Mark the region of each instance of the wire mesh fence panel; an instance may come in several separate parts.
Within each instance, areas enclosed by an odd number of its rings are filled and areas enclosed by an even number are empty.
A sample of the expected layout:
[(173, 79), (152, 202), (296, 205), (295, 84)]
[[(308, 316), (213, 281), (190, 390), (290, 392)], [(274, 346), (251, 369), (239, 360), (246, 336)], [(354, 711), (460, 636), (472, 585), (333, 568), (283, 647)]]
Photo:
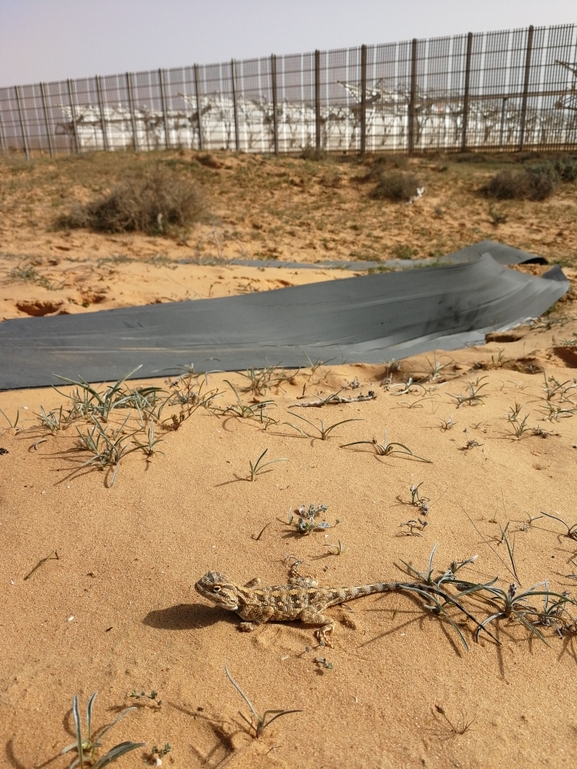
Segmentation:
[(321, 148), (328, 151), (359, 151), (361, 144), (361, 115), (363, 79), (361, 68), (361, 48), (354, 48), (330, 51), (322, 55), (320, 72), (321, 78), (320, 87), (321, 103), (320, 107), (321, 127)]
[(543, 58), (542, 79), (538, 86), (541, 94), (538, 104), (542, 143), (560, 148), (577, 144), (577, 41), (572, 27), (562, 26), (549, 28)]
[(375, 46), (371, 52), (367, 86), (368, 91), (366, 124), (367, 148), (371, 151), (392, 150), (405, 152), (408, 148), (408, 134), (412, 63), (412, 45), (408, 42)]
[(2, 149), (6, 152), (21, 150), (25, 151), (25, 145), (24, 138), (22, 134), (22, 124), (18, 107), (15, 88), (3, 88), (0, 92), (0, 104), (1, 114), (0, 118), (2, 130)]
[(278, 121), (278, 138), (279, 152), (293, 152), (304, 149), (315, 147), (316, 139), (315, 86), (314, 53), (291, 55), (279, 57), (277, 63)]
[(121, 150), (147, 151), (160, 149), (229, 150), (266, 153), (395, 151), (399, 152), (468, 150), (505, 151), (540, 148), (565, 149), (577, 146), (577, 41), (575, 25), (500, 31), (282, 56), (20, 86), (0, 89), (0, 152), (25, 154)]

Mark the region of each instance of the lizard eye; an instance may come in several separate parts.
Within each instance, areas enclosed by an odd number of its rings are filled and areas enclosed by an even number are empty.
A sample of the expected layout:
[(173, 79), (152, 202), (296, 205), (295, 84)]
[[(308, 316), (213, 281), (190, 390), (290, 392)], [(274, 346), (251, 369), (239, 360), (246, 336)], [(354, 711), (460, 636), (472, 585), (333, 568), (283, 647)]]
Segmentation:
[(221, 587), (217, 585), (213, 587), (213, 592), (216, 593), (220, 592)]

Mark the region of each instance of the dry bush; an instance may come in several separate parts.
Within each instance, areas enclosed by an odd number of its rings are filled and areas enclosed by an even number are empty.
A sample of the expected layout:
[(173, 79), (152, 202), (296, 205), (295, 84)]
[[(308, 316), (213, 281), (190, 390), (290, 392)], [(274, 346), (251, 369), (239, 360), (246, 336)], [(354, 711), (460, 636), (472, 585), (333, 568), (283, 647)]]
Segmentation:
[(398, 170), (391, 170), (389, 171), (383, 171), (379, 174), (377, 184), (371, 193), (371, 197), (376, 200), (381, 200), (386, 199), (395, 202), (399, 202), (408, 201), (417, 194), (417, 188), (421, 186), (420, 182), (414, 174), (405, 172)]
[(452, 158), (455, 162), (460, 163), (474, 163), (481, 164), (491, 162), (490, 157), (482, 153), (476, 152), (461, 152), (453, 155)]
[(503, 200), (522, 199), (537, 201), (545, 200), (552, 195), (560, 179), (554, 163), (541, 163), (518, 170), (502, 170), (489, 179), (487, 183), (481, 188), (481, 192), (488, 198)]
[(310, 145), (306, 145), (302, 150), (299, 157), (304, 160), (313, 161), (322, 161), (327, 160), (328, 156), (327, 152), (325, 150), (319, 149)]
[(553, 165), (561, 181), (571, 183), (577, 181), (577, 156), (567, 155), (569, 156), (558, 157), (553, 161)]
[(362, 159), (362, 165), (366, 167), (366, 173), (362, 176), (357, 178), (357, 181), (366, 182), (377, 182), (381, 179), (382, 174), (393, 169), (407, 170), (409, 166), (409, 157), (405, 154), (395, 154), (391, 153)]
[(150, 235), (157, 234), (165, 234), (174, 228), (182, 228), (192, 225), (201, 218), (204, 208), (203, 199), (196, 185), (169, 169), (158, 166), (150, 172), (133, 173), (128, 176), (106, 196), (98, 200), (83, 205), (77, 204), (71, 209), (70, 213), (59, 218), (57, 225), (63, 228), (84, 228), (99, 232), (117, 233), (139, 231)]
[(219, 169), (226, 165), (213, 155), (210, 153), (200, 153), (195, 156), (196, 161), (202, 165), (209, 168), (214, 169)]

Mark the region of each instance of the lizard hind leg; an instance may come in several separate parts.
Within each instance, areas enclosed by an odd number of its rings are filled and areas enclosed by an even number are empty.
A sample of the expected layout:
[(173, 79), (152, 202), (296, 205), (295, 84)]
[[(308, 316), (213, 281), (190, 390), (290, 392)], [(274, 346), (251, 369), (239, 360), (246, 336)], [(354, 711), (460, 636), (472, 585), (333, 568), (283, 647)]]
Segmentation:
[(289, 570), (288, 582), (291, 586), (295, 586), (303, 588), (313, 588), (318, 587), (319, 584), (317, 579), (311, 576), (304, 576), (300, 574), (298, 570), (302, 562), (295, 558), (293, 563), (290, 565)]
[(332, 634), (334, 629), (335, 623), (331, 617), (315, 611), (311, 609), (304, 609), (299, 616), (299, 620), (308, 625), (314, 625), (319, 626), (315, 631), (315, 635), (321, 646), (327, 646), (332, 648), (333, 646), (328, 636)]

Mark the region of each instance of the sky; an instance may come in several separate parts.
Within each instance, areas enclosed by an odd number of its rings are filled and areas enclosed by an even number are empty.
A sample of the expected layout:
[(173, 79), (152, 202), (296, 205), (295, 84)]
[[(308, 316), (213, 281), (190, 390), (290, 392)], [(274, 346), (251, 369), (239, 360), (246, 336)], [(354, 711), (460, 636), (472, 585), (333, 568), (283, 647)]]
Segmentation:
[(0, 87), (165, 68), (243, 59), (355, 46), (484, 31), (577, 23), (577, 0), (0, 0)]

